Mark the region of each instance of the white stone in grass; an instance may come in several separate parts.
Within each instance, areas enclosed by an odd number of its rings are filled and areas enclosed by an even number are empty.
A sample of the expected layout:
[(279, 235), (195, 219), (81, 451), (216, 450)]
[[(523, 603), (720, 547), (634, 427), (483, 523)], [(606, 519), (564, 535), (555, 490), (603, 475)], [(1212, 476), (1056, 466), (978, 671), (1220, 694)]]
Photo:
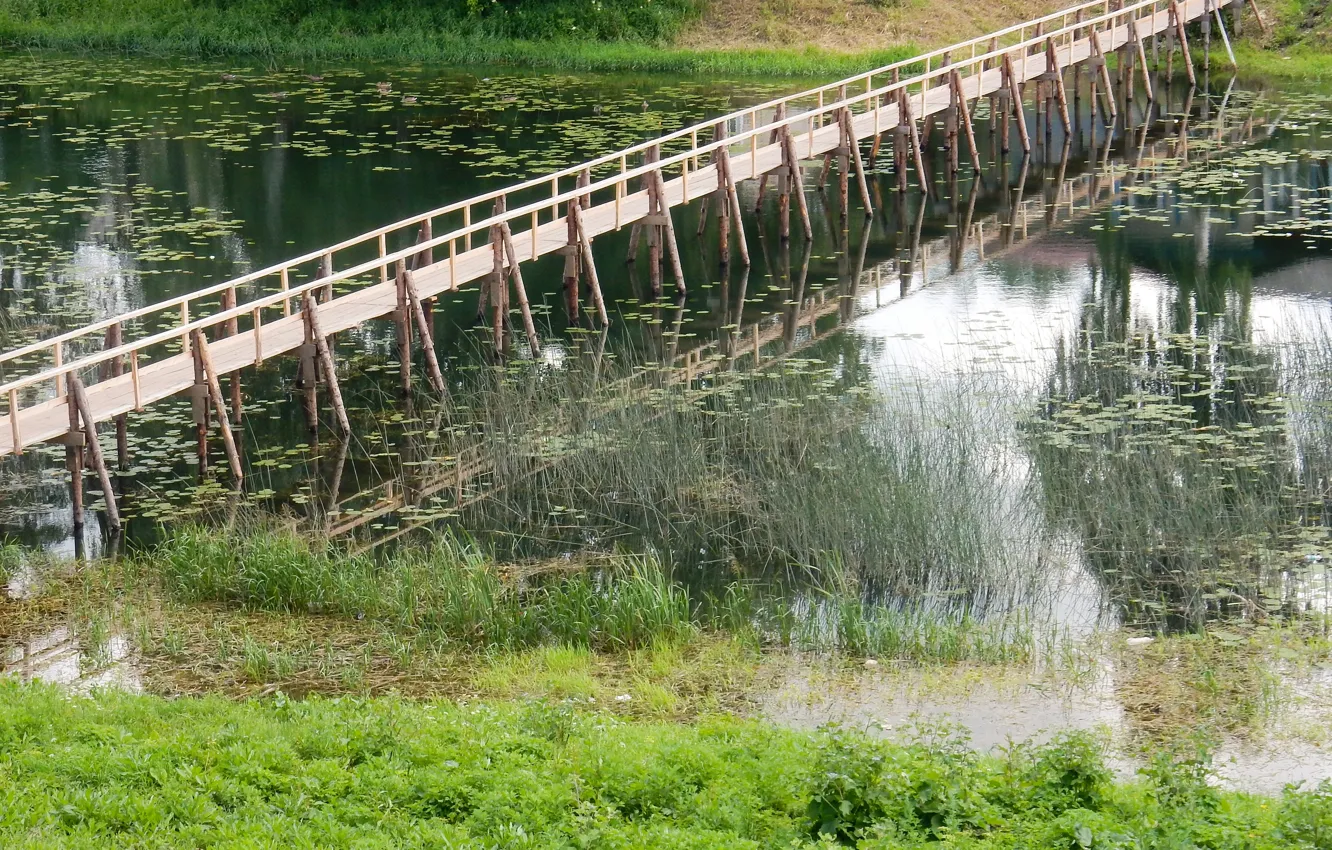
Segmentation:
[(1128, 638), (1126, 642), (1128, 646), (1139, 646), (1149, 644), (1153, 642), (1155, 638), (1148, 636), (1137, 636)]

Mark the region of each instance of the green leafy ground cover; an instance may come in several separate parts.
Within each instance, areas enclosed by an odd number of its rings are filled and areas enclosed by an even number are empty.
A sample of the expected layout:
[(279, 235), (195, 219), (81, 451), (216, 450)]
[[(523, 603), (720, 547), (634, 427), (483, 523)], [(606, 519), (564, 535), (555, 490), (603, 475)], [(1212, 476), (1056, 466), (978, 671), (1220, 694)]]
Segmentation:
[(627, 722), (550, 703), (471, 704), (406, 702), (396, 698), (245, 702), (209, 698), (172, 701), (113, 693), (78, 699), (53, 689), (2, 683), (0, 687), (0, 842), (6, 847), (356, 847), (727, 848), (853, 846), (868, 848), (952, 847), (1169, 848), (1322, 848), (1332, 835), (1332, 788), (1290, 789), (1277, 800), (1212, 788), (1206, 750), (1164, 751), (1131, 783), (1113, 779), (1094, 740), (1073, 735), (1040, 747), (1015, 746), (996, 756), (980, 756), (942, 729), (922, 729), (900, 745), (834, 727), (812, 735), (719, 716), (689, 725)]

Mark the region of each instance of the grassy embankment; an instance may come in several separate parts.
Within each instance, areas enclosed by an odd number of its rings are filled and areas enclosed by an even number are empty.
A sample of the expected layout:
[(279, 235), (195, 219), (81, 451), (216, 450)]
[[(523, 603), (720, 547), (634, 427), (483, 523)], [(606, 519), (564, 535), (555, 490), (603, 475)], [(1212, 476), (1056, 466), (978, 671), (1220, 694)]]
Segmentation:
[(1251, 20), (1246, 21), (1245, 37), (1235, 44), (1236, 59), (1242, 72), (1249, 74), (1307, 80), (1326, 80), (1332, 77), (1332, 4), (1325, 0), (1271, 0), (1263, 5), (1265, 17), (1271, 24), (1271, 33), (1265, 36)]
[(215, 57), (257, 58), (269, 62), (301, 62), (313, 66), (343, 61), (377, 61), (466, 65), (498, 64), (594, 71), (628, 71), (689, 74), (847, 75), (914, 54), (910, 44), (874, 45), (852, 52), (808, 45), (797, 48), (753, 45), (732, 50), (674, 45), (679, 34), (701, 14), (701, 0), (606, 0), (597, 4), (563, 0), (531, 0), (521, 3), (482, 3), (475, 0), (381, 0), (358, 4), (337, 0), (0, 0), (0, 40), (21, 47)]
[(0, 684), (0, 841), (7, 847), (180, 847), (222, 842), (229, 846), (647, 848), (859, 847), (863, 848), (970, 847), (1174, 847), (1323, 848), (1332, 832), (1332, 787), (1288, 792), (1274, 800), (1212, 788), (1205, 753), (1161, 751), (1135, 783), (1115, 782), (1094, 739), (1074, 736), (1041, 747), (1015, 746), (996, 756), (978, 756), (961, 741), (929, 728), (898, 745), (835, 729), (811, 735), (733, 719), (713, 718), (689, 726), (623, 722), (550, 704), (412, 703), (396, 699), (233, 703), (215, 698), (176, 701), (112, 694), (74, 700), (55, 690)]
[[(19, 47), (238, 58), (316, 65), (342, 61), (376, 61), (470, 65), (494, 64), (590, 71), (630, 71), (691, 74), (845, 76), (912, 55), (921, 47), (943, 45), (1049, 12), (1064, 4), (1050, 0), (1009, 0), (979, 8), (973, 4), (919, 0), (875, 0), (857, 5), (823, 0), (613, 0), (593, 4), (561, 0), (485, 3), (475, 0), (378, 0), (357, 4), (339, 0), (0, 0), (0, 40)], [(1245, 38), (1235, 45), (1242, 70), (1292, 77), (1321, 77), (1329, 73), (1327, 0), (1276, 0), (1264, 10), (1275, 31), (1264, 38), (1250, 18)]]

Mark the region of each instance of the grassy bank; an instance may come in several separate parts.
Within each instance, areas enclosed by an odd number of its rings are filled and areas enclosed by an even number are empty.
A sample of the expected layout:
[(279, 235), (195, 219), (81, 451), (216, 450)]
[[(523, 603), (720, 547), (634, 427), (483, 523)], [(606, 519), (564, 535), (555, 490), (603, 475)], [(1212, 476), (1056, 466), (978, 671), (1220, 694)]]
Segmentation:
[(108, 693), (77, 700), (51, 689), (0, 682), (0, 842), (7, 847), (178, 847), (221, 841), (233, 846), (633, 848), (924, 847), (939, 841), (965, 847), (1183, 847), (1324, 848), (1332, 825), (1332, 788), (1288, 792), (1276, 801), (1220, 791), (1210, 786), (1206, 752), (1160, 753), (1136, 782), (1115, 783), (1094, 740), (1069, 736), (1044, 747), (1013, 746), (996, 758), (976, 755), (962, 741), (931, 728), (897, 745), (837, 729), (809, 735), (721, 717), (689, 725), (629, 723), (556, 705), (411, 703), (396, 699), (233, 703), (215, 699), (173, 701)]
[(346, 60), (451, 65), (495, 64), (588, 71), (630, 71), (689, 74), (843, 76), (914, 54), (910, 45), (848, 54), (817, 48), (680, 49), (671, 46), (673, 36), (699, 9), (694, 0), (609, 0), (595, 4), (551, 0), (498, 4), (443, 0), (439, 2), (304, 3), (297, 0), (100, 0), (35, 3), (30, 0), (0, 0), (0, 40), (16, 47), (109, 51), (139, 54), (250, 58), (265, 62), (303, 63), (312, 68)]
[(1251, 18), (1245, 21), (1244, 37), (1234, 44), (1236, 58), (1240, 71), (1246, 75), (1320, 81), (1332, 78), (1332, 5), (1326, 0), (1275, 0), (1262, 4), (1271, 32), (1262, 33)]
[(981, 622), (964, 613), (950, 614), (904, 603), (867, 601), (838, 588), (801, 591), (791, 597), (768, 593), (759, 585), (735, 581), (717, 593), (692, 594), (649, 556), (615, 555), (577, 562), (536, 565), (506, 576), (492, 558), (471, 545), (446, 539), (429, 550), (400, 551), (381, 559), (345, 555), (285, 531), (232, 532), (224, 539), (211, 529), (185, 529), (107, 577), (118, 584), (158, 584), (174, 599), (187, 604), (222, 603), (279, 614), (324, 615), (377, 623), (402, 635), (421, 636), (455, 650), (515, 651), (554, 646), (620, 652), (681, 643), (701, 635), (726, 635), (757, 645), (924, 661), (1012, 661), (1028, 657), (1034, 638), (1023, 622), (1009, 619)]

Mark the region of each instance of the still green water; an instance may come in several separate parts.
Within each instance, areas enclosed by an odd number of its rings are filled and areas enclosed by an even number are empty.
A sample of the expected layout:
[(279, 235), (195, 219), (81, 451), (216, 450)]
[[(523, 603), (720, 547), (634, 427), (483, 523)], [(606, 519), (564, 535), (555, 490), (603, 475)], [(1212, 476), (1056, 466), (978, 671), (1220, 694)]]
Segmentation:
[[(686, 363), (688, 388), (716, 392), (725, 379), (692, 371), (717, 354), (727, 374), (753, 366), (744, 351), (757, 327), (769, 370), (812, 374), (819, 391), (786, 400), (799, 407), (869, 392), (925, 397), (933, 419), (968, 428), (975, 454), (942, 454), (951, 469), (977, 469), (946, 483), (991, 504), (968, 508), (970, 543), (938, 543), (928, 515), (919, 531), (936, 555), (910, 572), (887, 570), (875, 592), (906, 597), (937, 591), (976, 610), (1009, 610), (1035, 586), (1010, 580), (1008, 566), (1022, 563), (1061, 622), (1097, 620), (1112, 597), (1130, 617), (1150, 616), (1143, 599), (1176, 612), (1219, 611), (1216, 579), (1199, 580), (1186, 592), (1137, 577), (1128, 591), (1116, 576), (1144, 557), (1123, 542), (1134, 534), (1178, 549), (1198, 526), (1128, 525), (1103, 504), (1072, 503), (1069, 492), (1107, 487), (1114, 470), (1078, 467), (1078, 456), (1121, 450), (1125, 409), (1206, 436), (1211, 428), (1280, 431), (1281, 440), (1217, 461), (1228, 470), (1275, 463), (1277, 483), (1254, 498), (1277, 504), (1279, 518), (1256, 518), (1229, 499), (1190, 509), (1259, 525), (1281, 544), (1261, 583), (1287, 582), (1276, 604), (1323, 604), (1306, 568), (1323, 557), (1318, 444), (1325, 412), (1287, 404), (1295, 378), (1261, 377), (1320, 336), (1332, 302), (1326, 100), (1224, 79), (1193, 92), (1158, 80), (1158, 104), (1125, 104), (1130, 121), (1105, 130), (1082, 91), (1071, 138), (1031, 117), (1037, 146), (1030, 159), (997, 154), (983, 103), (978, 118), (985, 175), (949, 180), (941, 131), (931, 138), (932, 194), (898, 193), (889, 155), (871, 173), (875, 214), (840, 216), (835, 189), (808, 192), (816, 233), (811, 245), (777, 241), (774, 205), (746, 223), (754, 267), (719, 270), (714, 224), (697, 239), (698, 204), (676, 213), (690, 295), (678, 303), (646, 291), (646, 269), (623, 264), (628, 229), (599, 241), (596, 252), (614, 321), (607, 336), (567, 326), (557, 257), (523, 269), (545, 341), (541, 362), (530, 362), (519, 340), (506, 367), (516, 404), (542, 399), (570, 373), (625, 379), (653, 363)], [(262, 69), (33, 55), (0, 59), (0, 333), (7, 348), (255, 269), (450, 201), (558, 168), (772, 96), (791, 84), (369, 67)], [(417, 526), (395, 543), (406, 546), (446, 524), (458, 525), (515, 557), (556, 558), (584, 549), (658, 548), (688, 567), (743, 569), (753, 543), (702, 522), (681, 537), (652, 533), (652, 519), (610, 487), (597, 493), (540, 470), (524, 485), (507, 480), (497, 507), (463, 513), (428, 485), (449, 475), (458, 447), (430, 399), (397, 400), (391, 326), (377, 322), (337, 341), (357, 436), (346, 446), (307, 433), (293, 386), (295, 362), (270, 362), (245, 379), (247, 488), (235, 497), (221, 477), (199, 477), (185, 399), (131, 417), (132, 474), (125, 481), (129, 541), (149, 540), (188, 515), (249, 504), (285, 511), (318, 529), (354, 524), (356, 546)], [(27, 545), (73, 551), (63, 450), (51, 447), (0, 463), (0, 532)], [(478, 444), (500, 452), (491, 375), (471, 291), (441, 303), (437, 339), (457, 404), (488, 424)], [(805, 536), (799, 545), (836, 547), (858, 570), (900, 547), (889, 515), (871, 532)], [(594, 451), (608, 468), (637, 426), (621, 416), (619, 443), (570, 443), (562, 452)], [(988, 546), (997, 565), (983, 581), (967, 566)], [(870, 520), (804, 509), (813, 526)], [(1160, 445), (1178, 455), (1198, 448), (1170, 432)], [(1023, 427), (1044, 397), (1045, 421), (1071, 427)], [(1182, 568), (1147, 556), (1147, 578)], [(90, 519), (85, 548), (103, 551), (97, 521)], [(1003, 416), (951, 410), (958, 397)], [(1318, 372), (1303, 371), (1304, 389), (1314, 398)], [(1037, 492), (1070, 469), (1059, 493)], [(932, 505), (927, 474), (916, 501)], [(467, 485), (494, 488), (498, 475)]]

